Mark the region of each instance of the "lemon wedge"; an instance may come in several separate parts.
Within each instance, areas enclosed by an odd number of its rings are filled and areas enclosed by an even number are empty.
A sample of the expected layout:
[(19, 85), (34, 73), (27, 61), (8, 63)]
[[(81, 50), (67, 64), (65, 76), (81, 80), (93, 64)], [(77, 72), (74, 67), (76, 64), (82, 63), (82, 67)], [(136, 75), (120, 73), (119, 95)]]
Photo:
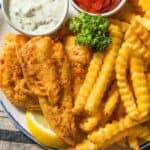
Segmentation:
[(50, 129), (49, 125), (46, 120), (40, 112), (28, 111), (26, 113), (26, 122), (29, 130), (35, 139), (41, 144), (48, 147), (63, 148), (67, 147), (66, 146), (66, 144), (56, 135), (54, 131)]

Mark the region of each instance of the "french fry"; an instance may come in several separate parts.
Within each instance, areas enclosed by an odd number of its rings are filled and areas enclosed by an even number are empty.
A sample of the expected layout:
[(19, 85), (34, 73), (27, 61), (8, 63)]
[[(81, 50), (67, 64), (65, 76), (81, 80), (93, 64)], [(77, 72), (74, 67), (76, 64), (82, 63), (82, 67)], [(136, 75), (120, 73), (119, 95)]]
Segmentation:
[[(127, 137), (141, 138), (147, 141), (150, 141), (150, 128), (149, 128), (145, 126), (143, 126), (137, 125), (137, 126), (130, 128), (129, 129), (119, 133), (115, 136), (113, 136), (111, 140), (107, 140), (104, 142), (102, 143), (104, 144), (99, 145), (99, 148), (106, 148), (119, 141), (122, 139), (123, 139)], [(97, 146), (98, 148), (98, 145)]]
[[(95, 131), (88, 135), (88, 139), (92, 142), (93, 142), (100, 147), (103, 146), (104, 143), (110, 140), (114, 141), (114, 136), (118, 137), (117, 138), (117, 141), (114, 142), (114, 143), (118, 141), (122, 139), (122, 138), (119, 138), (118, 134), (124, 131), (128, 132), (125, 135), (129, 136), (131, 135), (128, 133), (129, 129), (136, 126), (136, 125), (140, 125), (139, 124), (144, 122), (150, 118), (145, 118), (138, 121), (136, 121), (132, 120), (129, 116), (124, 117), (126, 118), (122, 118), (118, 121), (114, 121), (110, 124), (108, 124), (103, 128), (101, 128), (97, 131)], [(146, 136), (146, 135), (148, 136), (147, 133), (142, 133)], [(148, 133), (150, 129), (148, 127)], [(124, 136), (124, 133), (123, 136), (124, 139), (126, 136)], [(145, 138), (149, 139), (147, 138), (149, 137), (145, 137)], [(134, 134), (133, 135), (134, 137)]]
[[(150, 30), (150, 19), (148, 18), (146, 17), (148, 16), (142, 17), (138, 17), (140, 16), (136, 17), (137, 20), (138, 18), (138, 20), (141, 24), (141, 25), (147, 29), (149, 32)], [(148, 13), (147, 15), (149, 15)], [(145, 13), (145, 15), (146, 15), (146, 14)]]
[(90, 116), (89, 116), (83, 120), (84, 121), (80, 123), (80, 128), (85, 132), (89, 132), (93, 130), (94, 128), (95, 127), (96, 127), (102, 116), (100, 112), (98, 112), (94, 114)]
[(150, 37), (149, 39), (150, 35), (150, 34), (147, 29), (143, 26), (141, 22), (144, 22), (140, 19), (142, 18), (138, 16), (139, 17), (136, 17), (135, 21), (134, 21), (132, 26), (134, 26), (132, 27), (137, 30), (134, 30), (135, 32), (139, 37), (140, 38), (147, 49), (147, 50), (144, 55), (144, 56), (150, 65)]
[(132, 24), (132, 28), (134, 28), (134, 31), (144, 43), (145, 45), (148, 49), (149, 51), (150, 47), (150, 37), (149, 39), (150, 35), (146, 28), (140, 23), (140, 18), (142, 18), (138, 16), (137, 18), (136, 16), (136, 18)]
[(139, 4), (143, 10), (144, 12), (145, 10), (145, 12), (150, 10), (150, 1), (148, 0), (139, 0)]
[(105, 104), (104, 109), (104, 113), (107, 118), (109, 118), (111, 116), (115, 109), (118, 101), (119, 99), (119, 95), (117, 87), (118, 86), (114, 83), (111, 88), (110, 93), (109, 91), (107, 102)]
[(85, 140), (78, 144), (75, 148), (75, 150), (99, 150), (99, 148), (97, 148), (97, 145), (86, 139), (87, 140)]
[(84, 111), (84, 107), (86, 103), (87, 99), (88, 96), (92, 89), (98, 75), (99, 70), (100, 71), (103, 60), (103, 53), (98, 52), (94, 54), (89, 67), (88, 72), (85, 78), (85, 80), (82, 86), (81, 87), (79, 92), (75, 101), (75, 105), (73, 109), (73, 111), (75, 114), (79, 114), (83, 112)]
[(109, 27), (110, 35), (112, 38), (112, 43), (108, 49), (106, 53), (106, 55), (104, 59), (104, 63), (103, 64), (100, 72), (99, 73), (98, 77), (94, 86), (87, 100), (87, 102), (85, 106), (85, 111), (91, 114), (92, 113), (94, 113), (98, 108), (101, 102), (105, 92), (108, 86), (108, 83), (110, 79), (113, 75), (114, 68), (116, 57), (122, 41), (122, 38), (123, 34), (119, 27), (112, 25)]
[(109, 20), (111, 24), (113, 24), (119, 26), (122, 31), (122, 32), (126, 32), (128, 29), (130, 25), (129, 23), (122, 21), (121, 21), (117, 19), (110, 18)]
[(150, 19), (150, 10), (149, 10), (145, 12), (144, 16), (145, 17), (143, 18)]
[[(144, 27), (143, 22), (145, 22), (145, 20), (140, 20), (144, 18), (142, 18), (138, 16), (132, 24), (132, 31), (134, 31), (138, 36), (141, 40), (143, 45), (145, 45), (146, 49), (147, 50), (143, 53), (143, 57), (146, 59), (144, 60), (149, 62), (150, 60), (150, 40), (149, 36), (150, 38), (150, 34), (147, 29), (147, 28)], [(150, 22), (150, 20), (148, 21)], [(150, 25), (150, 23), (148, 24)]]
[(129, 42), (131, 45), (132, 43), (132, 49), (138, 51), (143, 57), (143, 59), (147, 61), (147, 60), (149, 57), (147, 53), (147, 49), (141, 41), (135, 33), (134, 35), (135, 30), (134, 32), (135, 28), (134, 30), (135, 27), (131, 26), (133, 27), (130, 27), (127, 31), (125, 35), (125, 40)]
[[(107, 105), (106, 103), (105, 107), (106, 105), (105, 110), (106, 113), (104, 114), (103, 110), (104, 110), (103, 106), (100, 106), (98, 112), (97, 112), (93, 114), (89, 115), (82, 120), (80, 124), (80, 128), (85, 132), (89, 132), (93, 130), (98, 124), (99, 123), (101, 124), (99, 125), (104, 125), (108, 119), (109, 119), (113, 112), (116, 107), (115, 107), (118, 101), (119, 95), (116, 85), (117, 84), (113, 84), (112, 89), (110, 92), (110, 94), (108, 100), (108, 104), (106, 101)], [(113, 82), (114, 78), (114, 76), (112, 79)]]
[(142, 59), (138, 53), (137, 51), (134, 51), (130, 61), (130, 69), (132, 82), (134, 89), (135, 94), (137, 101), (138, 110), (140, 114), (139, 113), (139, 117), (142, 117), (149, 116), (150, 104), (150, 96), (149, 89), (145, 73), (143, 72), (145, 72), (144, 67), (144, 63)]
[(119, 50), (119, 54), (118, 57), (116, 61), (116, 73), (117, 83), (119, 90), (120, 96), (121, 94), (121, 99), (123, 103), (127, 113), (131, 118), (136, 119), (138, 114), (138, 110), (137, 110), (135, 101), (133, 95), (133, 94), (130, 90), (130, 89), (127, 78), (127, 74), (128, 62), (130, 57), (131, 51), (131, 47), (132, 49), (131, 45), (125, 42), (122, 46), (123, 47)]
[(136, 150), (140, 150), (138, 139), (134, 137), (128, 137), (128, 142), (131, 149)]

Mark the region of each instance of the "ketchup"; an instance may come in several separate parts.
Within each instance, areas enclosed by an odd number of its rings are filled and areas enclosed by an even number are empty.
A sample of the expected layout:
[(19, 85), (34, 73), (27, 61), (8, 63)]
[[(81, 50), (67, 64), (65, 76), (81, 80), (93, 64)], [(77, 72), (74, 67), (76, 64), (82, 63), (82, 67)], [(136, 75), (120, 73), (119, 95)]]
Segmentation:
[(75, 0), (76, 4), (81, 8), (89, 12), (94, 13), (103, 13), (108, 12), (114, 9), (121, 1), (122, 0)]

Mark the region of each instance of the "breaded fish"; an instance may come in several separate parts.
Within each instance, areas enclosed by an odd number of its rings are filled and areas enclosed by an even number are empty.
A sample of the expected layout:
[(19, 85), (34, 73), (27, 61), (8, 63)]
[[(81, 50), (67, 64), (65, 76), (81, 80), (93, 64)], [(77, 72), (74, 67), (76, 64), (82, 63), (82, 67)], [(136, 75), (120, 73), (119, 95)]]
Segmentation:
[[(36, 37), (34, 38), (33, 38), (21, 49), (17, 52), (18, 54), (19, 61), (20, 61), (23, 72), (25, 78), (28, 82), (28, 84), (34, 93), (39, 96), (46, 96), (51, 99), (51, 97), (52, 97), (54, 101), (58, 101), (60, 96), (59, 95), (60, 90), (58, 78), (57, 79), (58, 73), (56, 72), (54, 60), (50, 59), (52, 54), (51, 47), (54, 44), (51, 38), (47, 37)], [(55, 84), (51, 84), (51, 82), (57, 83)]]
[(91, 50), (87, 47), (77, 45), (75, 42), (76, 37), (74, 36), (67, 36), (64, 41), (64, 44), (65, 50), (69, 59), (71, 63), (72, 75), (73, 83), (72, 85), (74, 97), (75, 98), (84, 80), (85, 76), (85, 75), (87, 72), (88, 66), (92, 56)]
[(75, 143), (81, 139), (81, 132), (78, 128), (76, 124), (76, 117), (72, 113), (72, 109), (73, 105), (72, 100), (72, 95), (70, 85), (70, 66), (66, 56), (65, 56), (62, 44), (58, 42), (54, 42), (50, 37), (35, 37), (30, 40), (19, 52), (20, 61), (22, 66), (24, 75), (27, 80), (29, 85), (31, 89), (39, 98), (40, 105), (44, 115), (49, 123), (51, 127), (56, 133), (57, 135), (70, 145), (75, 145)]
[(1, 59), (0, 66), (0, 87), (4, 93), (5, 93), (8, 98), (14, 105), (24, 108), (32, 109), (36, 110), (40, 109), (38, 100), (37, 96), (33, 95), (30, 91), (26, 85), (26, 83), (22, 73), (22, 70), (20, 65), (16, 54), (16, 50), (20, 49), (29, 39), (28, 37), (22, 35), (8, 34), (5, 39), (4, 41), (3, 52)]
[(4, 60), (2, 52), (0, 54), (0, 87), (2, 87), (2, 84), (3, 78), (2, 74), (4, 70)]

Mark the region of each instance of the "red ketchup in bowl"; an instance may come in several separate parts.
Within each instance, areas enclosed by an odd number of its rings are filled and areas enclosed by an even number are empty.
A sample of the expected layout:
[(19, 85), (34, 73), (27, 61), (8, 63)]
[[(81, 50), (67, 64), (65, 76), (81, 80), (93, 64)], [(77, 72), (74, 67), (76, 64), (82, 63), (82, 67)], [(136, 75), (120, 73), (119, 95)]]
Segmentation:
[(121, 1), (122, 0), (75, 0), (75, 1), (78, 6), (86, 11), (87, 11), (91, 13), (105, 13), (110, 11), (114, 9)]

